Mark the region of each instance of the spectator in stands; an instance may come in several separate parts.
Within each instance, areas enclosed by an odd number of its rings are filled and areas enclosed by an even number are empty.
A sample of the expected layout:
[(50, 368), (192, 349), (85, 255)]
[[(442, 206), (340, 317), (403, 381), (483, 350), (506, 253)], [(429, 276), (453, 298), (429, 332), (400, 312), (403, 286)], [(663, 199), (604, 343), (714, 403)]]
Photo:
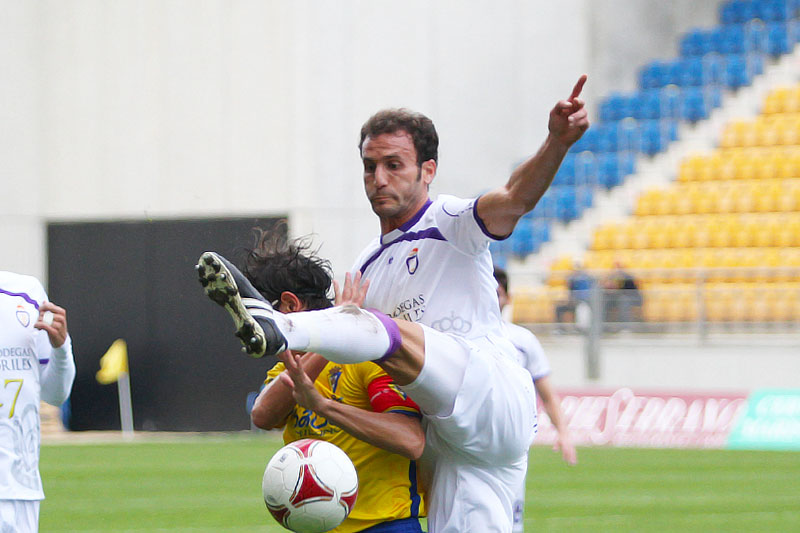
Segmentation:
[[(569, 276), (567, 282), (569, 293), (569, 299), (565, 302), (558, 304), (555, 309), (556, 319), (557, 323), (574, 322), (576, 309), (581, 302), (588, 304), (590, 297), (592, 288), (594, 285), (594, 280), (583, 268), (579, 261), (573, 262), (573, 271)], [(569, 320), (566, 320), (566, 314), (569, 314)]]
[(633, 276), (625, 270), (620, 262), (616, 260), (613, 271), (603, 280), (604, 300), (604, 321), (609, 322), (617, 322), (626, 323), (636, 321), (642, 304), (642, 298), (635, 280)]

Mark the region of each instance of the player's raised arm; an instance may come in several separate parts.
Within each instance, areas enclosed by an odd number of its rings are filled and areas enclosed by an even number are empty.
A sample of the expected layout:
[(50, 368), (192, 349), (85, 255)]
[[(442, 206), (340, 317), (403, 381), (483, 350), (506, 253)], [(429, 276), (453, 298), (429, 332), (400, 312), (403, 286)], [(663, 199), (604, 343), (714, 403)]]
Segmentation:
[(497, 236), (507, 236), (512, 232), (519, 218), (533, 209), (550, 185), (567, 151), (583, 134), (589, 126), (588, 115), (584, 102), (579, 96), (588, 77), (584, 74), (578, 79), (568, 99), (557, 102), (550, 112), (548, 125), (549, 133), (547, 138), (536, 154), (529, 158), (513, 171), (509, 180), (506, 184), (483, 195), (478, 202), (477, 211), (489, 232)]

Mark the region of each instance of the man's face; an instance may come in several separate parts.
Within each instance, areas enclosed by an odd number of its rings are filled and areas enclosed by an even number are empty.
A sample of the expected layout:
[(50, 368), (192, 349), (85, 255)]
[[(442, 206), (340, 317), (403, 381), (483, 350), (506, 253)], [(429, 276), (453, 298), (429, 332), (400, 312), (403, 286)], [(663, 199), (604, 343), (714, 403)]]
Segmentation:
[(415, 214), (428, 198), (428, 186), (435, 176), (436, 163), (432, 160), (424, 162), (420, 167), (417, 163), (417, 154), (410, 134), (404, 131), (393, 132), (365, 138), (362, 148), (363, 173), (365, 190), (373, 210), (384, 224), (388, 224), (392, 229), (397, 228)]

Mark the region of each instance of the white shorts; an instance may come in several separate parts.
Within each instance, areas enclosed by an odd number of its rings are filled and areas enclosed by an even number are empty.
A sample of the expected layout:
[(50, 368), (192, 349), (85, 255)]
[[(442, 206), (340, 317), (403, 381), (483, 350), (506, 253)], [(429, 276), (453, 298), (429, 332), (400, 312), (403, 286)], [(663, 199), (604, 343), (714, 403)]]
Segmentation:
[(428, 522), (431, 533), (501, 532), (508, 533), (512, 530), (512, 510), (519, 486), (524, 483), (529, 448), (536, 431), (536, 407), (534, 386), (529, 374), (507, 355), (498, 350), (490, 351), (462, 338), (424, 328), (426, 357), (425, 367), (417, 380), (407, 387), (401, 387), (414, 399), (414, 389), (436, 390), (437, 374), (454, 370), (437, 364), (436, 353), (461, 353), (464, 366), (463, 380), (455, 399), (452, 413), (447, 416), (425, 416), (426, 432), (426, 449), (421, 464), (431, 477), (429, 481)]
[(36, 533), (38, 530), (38, 524), (40, 504), (40, 500), (0, 500), (0, 531), (4, 532), (25, 533)]

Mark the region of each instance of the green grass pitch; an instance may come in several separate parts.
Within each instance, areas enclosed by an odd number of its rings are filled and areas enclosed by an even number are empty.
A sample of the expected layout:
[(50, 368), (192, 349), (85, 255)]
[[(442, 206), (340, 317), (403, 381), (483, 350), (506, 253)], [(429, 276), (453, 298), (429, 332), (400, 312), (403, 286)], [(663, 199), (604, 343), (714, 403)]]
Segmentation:
[[(800, 531), (800, 453), (705, 450), (671, 450), (604, 448), (581, 448), (577, 467), (566, 466), (555, 452), (539, 446), (532, 448), (527, 487), (526, 532), (617, 532)], [(47, 497), (41, 506), (40, 532), (241, 532), (276, 533), (285, 531), (270, 518), (260, 497), (260, 480), (266, 462), (281, 444), (277, 434), (193, 437), (145, 442), (101, 444), (43, 444), (40, 463)]]

